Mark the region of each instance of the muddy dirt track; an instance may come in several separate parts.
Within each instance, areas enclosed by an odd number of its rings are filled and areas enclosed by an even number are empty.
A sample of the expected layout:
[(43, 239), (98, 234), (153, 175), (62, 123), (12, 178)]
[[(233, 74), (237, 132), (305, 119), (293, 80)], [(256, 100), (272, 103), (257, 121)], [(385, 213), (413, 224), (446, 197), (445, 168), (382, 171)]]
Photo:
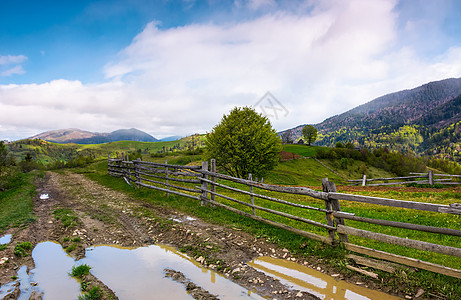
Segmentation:
[[(99, 185), (82, 175), (69, 172), (60, 173), (48, 172), (45, 177), (37, 182), (38, 196), (34, 200), (34, 213), (38, 220), (24, 228), (10, 229), (7, 233), (13, 234), (11, 245), (26, 241), (31, 242), (33, 247), (38, 243), (44, 241), (57, 241), (65, 248), (75, 245), (70, 254), (78, 260), (85, 255), (85, 248), (100, 244), (136, 247), (154, 244), (164, 244), (183, 249), (207, 268), (216, 270), (240, 285), (264, 297), (274, 299), (318, 299), (317, 297), (295, 290), (291, 290), (279, 282), (250, 267), (246, 263), (253, 259), (263, 255), (283, 258), (316, 268), (330, 274), (337, 273), (313, 258), (309, 261), (304, 258), (293, 257), (287, 250), (233, 228), (229, 228), (207, 223), (196, 218), (192, 219), (180, 212), (156, 206), (133, 199), (124, 194)], [(20, 258), (13, 254), (13, 247), (9, 247), (0, 256), (9, 257), (9, 262), (0, 267), (0, 283), (5, 284), (15, 275), (20, 266), (27, 265), (30, 271), (35, 265), (30, 255)], [(62, 208), (74, 211), (77, 217), (73, 226), (64, 227), (60, 220), (56, 220), (53, 211)], [(98, 285), (104, 289), (104, 299), (117, 299), (114, 293), (95, 278), (90, 276), (91, 285)], [(359, 277), (344, 278), (340, 274), (339, 279), (344, 279), (351, 282), (364, 281)], [(48, 192), (50, 198), (42, 200), (38, 195)], [(196, 299), (209, 299), (204, 292)], [(78, 236), (81, 242), (75, 243), (71, 241)], [(214, 249), (225, 249), (225, 251), (214, 251)], [(181, 222), (172, 222), (173, 219)]]

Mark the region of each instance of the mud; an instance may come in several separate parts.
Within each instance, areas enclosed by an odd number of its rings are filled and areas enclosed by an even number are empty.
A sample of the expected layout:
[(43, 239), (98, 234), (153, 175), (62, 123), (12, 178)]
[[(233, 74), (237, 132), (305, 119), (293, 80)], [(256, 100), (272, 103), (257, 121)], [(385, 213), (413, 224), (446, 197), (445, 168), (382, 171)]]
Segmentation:
[[(326, 263), (313, 257), (309, 258), (293, 256), (289, 251), (272, 244), (261, 238), (257, 238), (239, 230), (207, 223), (199, 219), (171, 209), (160, 207), (133, 199), (124, 194), (99, 185), (80, 174), (68, 172), (48, 172), (46, 176), (37, 182), (37, 195), (34, 201), (34, 210), (37, 220), (24, 228), (11, 228), (7, 233), (12, 234), (12, 240), (7, 249), (0, 252), (0, 258), (7, 257), (9, 261), (0, 266), (0, 284), (8, 283), (22, 265), (26, 265), (30, 271), (35, 265), (31, 255), (20, 257), (13, 254), (14, 245), (27, 241), (34, 247), (41, 241), (58, 241), (75, 260), (85, 257), (85, 249), (93, 245), (116, 245), (124, 247), (148, 246), (154, 243), (169, 245), (181, 249), (203, 266), (216, 271), (250, 291), (266, 298), (275, 299), (319, 299), (315, 296), (295, 289), (290, 289), (279, 281), (249, 266), (247, 262), (261, 256), (278, 257), (320, 270), (326, 274), (337, 274), (339, 270), (334, 270)], [(73, 211), (77, 217), (73, 226), (64, 227), (61, 221), (54, 218), (53, 211), (62, 208)], [(89, 276), (88, 280), (92, 286), (99, 285), (103, 291), (103, 299), (116, 299), (115, 293), (93, 276)], [(358, 275), (346, 277), (340, 275), (337, 280), (346, 280), (354, 283), (360, 281), (364, 287), (380, 288), (374, 281), (363, 283), (364, 279)], [(39, 194), (49, 194), (49, 199), (40, 199)]]

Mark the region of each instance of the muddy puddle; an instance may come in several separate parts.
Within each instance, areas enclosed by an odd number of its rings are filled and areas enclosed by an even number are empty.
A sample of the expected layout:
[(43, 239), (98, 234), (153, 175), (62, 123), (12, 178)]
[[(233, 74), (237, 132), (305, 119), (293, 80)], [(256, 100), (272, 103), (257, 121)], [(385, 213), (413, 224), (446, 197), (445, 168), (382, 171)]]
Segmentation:
[(2, 244), (6, 244), (10, 243), (12, 236), (11, 234), (7, 234), (5, 235), (0, 237), (0, 245)]
[(67, 255), (60, 244), (52, 242), (41, 242), (33, 249), (32, 254), (36, 267), (27, 274), (27, 269), (24, 265), (18, 273), (18, 279), (11, 283), (0, 287), (6, 291), (0, 290), (0, 299), (10, 292), (19, 281), (21, 290), (20, 299), (29, 299), (31, 292), (39, 293), (43, 292), (45, 300), (62, 299), (76, 299), (81, 294), (79, 282), (68, 275), (74, 265), (86, 264), (92, 267), (90, 272), (115, 292), (119, 299), (192, 299), (182, 284), (165, 277), (165, 268), (182, 272), (192, 282), (222, 299), (263, 299), (213, 271), (203, 268), (194, 260), (173, 248), (155, 245), (138, 248), (125, 248), (110, 246), (99, 246), (91, 247), (86, 250), (86, 257), (78, 261)]
[(248, 265), (268, 275), (278, 279), (286, 285), (299, 290), (308, 292), (322, 299), (328, 300), (332, 299), (337, 300), (347, 299), (354, 300), (365, 300), (370, 299), (395, 300), (400, 298), (389, 295), (385, 293), (373, 290), (343, 281), (305, 266), (300, 265), (296, 263), (282, 259), (278, 259), (270, 257), (261, 257), (248, 263)]

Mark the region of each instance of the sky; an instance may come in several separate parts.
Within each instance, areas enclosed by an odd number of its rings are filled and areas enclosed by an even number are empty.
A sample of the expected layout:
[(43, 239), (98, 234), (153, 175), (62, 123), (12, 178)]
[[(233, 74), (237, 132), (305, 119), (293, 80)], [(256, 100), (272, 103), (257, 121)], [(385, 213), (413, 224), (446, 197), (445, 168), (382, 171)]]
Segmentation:
[(0, 140), (17, 140), (50, 130), (74, 128), (96, 132), (109, 132), (123, 128), (138, 128), (158, 138), (209, 132), (236, 106), (250, 106), (270, 120), (277, 132), (303, 124), (315, 124), (386, 94), (416, 87), (431, 81), (461, 77), (461, 1), (455, 0), (209, 0), (120, 0), (72, 1), (0, 0)]

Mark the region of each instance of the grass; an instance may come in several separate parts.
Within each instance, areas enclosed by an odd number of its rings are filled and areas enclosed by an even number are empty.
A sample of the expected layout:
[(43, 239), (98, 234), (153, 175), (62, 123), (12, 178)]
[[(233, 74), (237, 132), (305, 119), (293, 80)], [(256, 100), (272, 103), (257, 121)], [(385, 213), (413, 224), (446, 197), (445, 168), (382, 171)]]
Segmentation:
[(282, 162), (280, 162), (278, 166), (264, 177), (264, 183), (283, 185), (304, 186), (321, 186), (322, 178), (331, 178), (329, 179), (336, 182), (343, 181), (340, 177), (333, 173), (313, 159), (298, 159)]
[(304, 157), (312, 157), (316, 154), (317, 150), (321, 148), (328, 149), (327, 147), (314, 146), (310, 146), (299, 144), (284, 144), (283, 147), (283, 151), (294, 153)]
[(6, 190), (0, 193), (0, 232), (10, 227), (15, 227), (24, 226), (35, 221), (35, 217), (33, 213), (33, 197), (36, 196), (36, 188), (33, 181), (39, 176), (43, 176), (43, 173), (35, 171), (28, 173), (23, 173), (15, 168), (9, 168), (6, 170), (2, 170), (2, 174), (0, 179), (0, 183)]
[(58, 208), (60, 209), (55, 209), (53, 212), (54, 215), (56, 220), (61, 220), (63, 226), (66, 227), (72, 228), (74, 226), (78, 224), (78, 217), (74, 211), (68, 209), (62, 208)]
[[(81, 280), (81, 290), (85, 292), (90, 284), (90, 283), (85, 280), (87, 275), (89, 275), (90, 271), (92, 267), (86, 264), (81, 264), (83, 265), (73, 266), (71, 271), (69, 274), (70, 276), (78, 279)], [(100, 287), (98, 286), (93, 286), (89, 291), (83, 294), (78, 297), (79, 300), (97, 300), (102, 298), (103, 294)]]
[(94, 286), (88, 292), (83, 294), (78, 297), (78, 300), (96, 300), (101, 299), (103, 295), (100, 287), (98, 286)]
[(18, 244), (17, 244), (14, 249), (14, 254), (19, 257), (23, 257), (28, 256), (30, 251), (32, 247), (32, 244), (29, 242), (23, 242)]
[(2, 251), (6, 249), (7, 248), (7, 244), (0, 244), (0, 251)]
[[(324, 258), (332, 265), (344, 269), (347, 262), (343, 255), (348, 252), (340, 247), (332, 247), (250, 219), (219, 208), (201, 207), (196, 200), (174, 196), (166, 197), (164, 193), (153, 190), (131, 188), (123, 180), (106, 175), (106, 165), (104, 161), (91, 166), (92, 170), (87, 176), (108, 187), (126, 193), (135, 198), (160, 206), (170, 207), (201, 218), (211, 223), (220, 224), (239, 228), (257, 237), (261, 237), (288, 249), (293, 253), (308, 257), (313, 255), (319, 258)], [(369, 204), (340, 201), (342, 210), (348, 212), (354, 213), (359, 216), (449, 228), (458, 229), (461, 222), (461, 216), (393, 208)], [(444, 294), (447, 298), (456, 299), (456, 295), (461, 295), (461, 287), (457, 279), (421, 270), (404, 278), (384, 273), (380, 273), (384, 280), (400, 290), (416, 287), (422, 287), (428, 291), (435, 291)], [(407, 248), (349, 236), (352, 243), (376, 249), (407, 256), (455, 268), (461, 268), (461, 260), (455, 257)], [(461, 248), (461, 242), (458, 237), (424, 233), (346, 220), (346, 225), (361, 229), (370, 230), (392, 235)], [(372, 196), (444, 204), (459, 202), (461, 197), (459, 193), (449, 191), (429, 192), (404, 192), (395, 189), (394, 191), (376, 192), (364, 191), (358, 194)], [(318, 212), (291, 207), (257, 198), (255, 204), (299, 216), (319, 222), (325, 223), (325, 214)], [(324, 201), (298, 195), (280, 194), (259, 190), (255, 188), (255, 192), (283, 199), (288, 201), (321, 208), (325, 206)], [(326, 236), (326, 230), (315, 226), (294, 221), (278, 216), (270, 215), (264, 212), (258, 212), (258, 215), (307, 231)], [(315, 160), (306, 159), (287, 162), (281, 168), (296, 170), (296, 164), (307, 164), (300, 167), (301, 173), (308, 170), (316, 165), (307, 165)], [(249, 196), (226, 191), (226, 195), (240, 200), (249, 202)], [(250, 213), (252, 209), (221, 199), (219, 201)], [(225, 184), (246, 190), (250, 189), (234, 183)], [(264, 181), (277, 180), (277, 171), (274, 177), (269, 177)], [(303, 179), (298, 177), (298, 183), (303, 183)], [(217, 193), (224, 193), (222, 189), (218, 188)], [(333, 178), (330, 173), (328, 177)]]
[(81, 264), (83, 265), (73, 266), (71, 272), (68, 274), (72, 277), (78, 278), (80, 279), (84, 279), (86, 275), (88, 275), (91, 269), (91, 267), (90, 266), (86, 264)]

